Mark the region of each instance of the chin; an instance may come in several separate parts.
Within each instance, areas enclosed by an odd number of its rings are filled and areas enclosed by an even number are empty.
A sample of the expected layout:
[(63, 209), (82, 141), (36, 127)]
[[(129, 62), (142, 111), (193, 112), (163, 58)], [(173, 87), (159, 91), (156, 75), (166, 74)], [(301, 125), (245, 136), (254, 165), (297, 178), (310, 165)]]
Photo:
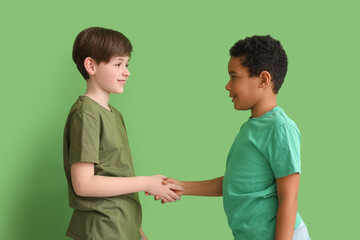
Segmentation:
[(119, 89), (119, 90), (114, 91), (111, 93), (118, 94), (122, 94), (124, 90), (123, 89)]
[(245, 111), (251, 109), (249, 107), (241, 106), (234, 105), (234, 109), (239, 111), (242, 110), (240, 111)]

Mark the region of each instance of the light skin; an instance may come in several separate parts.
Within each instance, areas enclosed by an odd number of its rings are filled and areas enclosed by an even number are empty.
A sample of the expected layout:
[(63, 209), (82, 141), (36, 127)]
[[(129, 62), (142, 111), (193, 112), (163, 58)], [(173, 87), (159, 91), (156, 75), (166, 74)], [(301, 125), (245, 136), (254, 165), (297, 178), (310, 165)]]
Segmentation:
[[(230, 79), (225, 88), (227, 90), (236, 110), (251, 110), (251, 116), (256, 118), (268, 112), (277, 106), (276, 99), (277, 95), (273, 91), (273, 84), (270, 73), (266, 71), (261, 72), (258, 76), (249, 76), (248, 69), (241, 64), (241, 57), (231, 57), (228, 64), (228, 71)], [(277, 191), (279, 202), (276, 219), (276, 227), (275, 240), (292, 240), (294, 232), (296, 216), (298, 204), (297, 197), (299, 188), (300, 176), (299, 172), (284, 177), (276, 179)], [(174, 184), (182, 186), (185, 189), (182, 191), (176, 191), (179, 196), (183, 195), (206, 196), (223, 196), (222, 191), (223, 177), (213, 179), (204, 181), (181, 181), (171, 178), (166, 179), (162, 184)], [(162, 199), (162, 204), (167, 202), (167, 199)], [(155, 196), (155, 200), (161, 199), (159, 196)]]
[[(182, 191), (183, 187), (171, 183), (167, 185), (161, 184), (167, 177), (162, 175), (127, 177), (111, 177), (95, 175), (94, 170), (94, 163), (86, 162), (79, 162), (71, 165), (71, 176), (73, 189), (77, 195), (85, 197), (109, 197), (143, 191), (153, 195), (156, 195), (167, 201), (172, 202), (176, 201), (181, 199), (174, 191)], [(102, 62), (98, 63), (88, 56), (84, 61), (84, 65), (89, 75), (89, 79), (87, 79), (87, 89), (85, 96), (89, 97), (97, 102), (106, 109), (111, 111), (108, 104), (111, 93), (119, 94), (124, 91), (124, 86), (130, 74), (128, 67), (129, 58), (126, 56), (113, 56), (108, 63)], [(144, 240), (148, 240), (141, 227), (140, 232)]]
[(148, 240), (148, 239), (144, 233), (142, 227), (140, 227), (140, 232), (142, 239), (143, 240)]

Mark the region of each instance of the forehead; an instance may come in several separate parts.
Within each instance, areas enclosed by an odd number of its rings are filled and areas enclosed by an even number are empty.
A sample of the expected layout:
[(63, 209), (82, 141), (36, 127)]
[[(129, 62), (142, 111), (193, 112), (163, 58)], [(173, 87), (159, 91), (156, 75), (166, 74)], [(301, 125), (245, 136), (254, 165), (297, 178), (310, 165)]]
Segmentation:
[(129, 61), (129, 57), (127, 56), (114, 56), (110, 59), (113, 61), (118, 61), (116, 60), (123, 61)]
[(248, 71), (248, 69), (242, 65), (242, 62), (241, 57), (231, 57), (229, 60), (228, 64), (228, 68), (229, 74), (240, 73), (247, 73)]

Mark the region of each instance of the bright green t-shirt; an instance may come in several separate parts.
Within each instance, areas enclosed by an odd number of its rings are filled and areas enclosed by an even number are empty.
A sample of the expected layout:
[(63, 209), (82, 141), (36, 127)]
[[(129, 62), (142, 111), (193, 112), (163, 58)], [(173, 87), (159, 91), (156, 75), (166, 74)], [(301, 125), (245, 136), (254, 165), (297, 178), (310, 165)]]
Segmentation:
[(68, 185), (69, 204), (74, 210), (66, 235), (77, 240), (104, 240), (139, 240), (141, 237), (139, 231), (141, 225), (142, 217), (141, 207), (137, 193), (126, 194), (112, 197), (81, 197), (76, 195), (72, 186), (70, 168), (72, 164), (79, 162), (93, 162), (95, 175), (118, 177), (131, 177), (135, 175), (128, 139), (123, 119), (119, 111), (110, 105), (111, 112), (105, 108), (91, 98), (84, 96), (80, 96), (70, 110), (65, 127), (63, 142), (64, 144), (63, 149), (64, 167)]
[[(295, 173), (301, 173), (300, 158), (300, 133), (296, 125), (285, 113), (278, 105), (270, 111), (259, 117), (255, 118), (250, 118), (241, 127), (228, 155), (223, 183), (223, 203), (225, 212), (227, 216), (229, 225), (236, 240), (275, 240), (276, 217), (278, 205), (278, 199), (276, 185), (276, 178), (280, 178)], [(297, 212), (295, 228), (300, 224), (302, 220), (300, 214)]]

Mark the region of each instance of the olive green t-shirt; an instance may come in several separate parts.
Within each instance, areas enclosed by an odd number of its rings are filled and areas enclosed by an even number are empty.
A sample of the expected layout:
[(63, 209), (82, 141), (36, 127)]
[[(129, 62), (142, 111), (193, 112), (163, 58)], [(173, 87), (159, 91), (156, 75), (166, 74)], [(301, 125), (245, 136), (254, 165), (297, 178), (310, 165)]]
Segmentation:
[(95, 175), (118, 177), (131, 177), (135, 175), (127, 134), (122, 116), (118, 110), (109, 105), (110, 111), (92, 99), (86, 96), (80, 96), (70, 110), (65, 126), (63, 142), (63, 151), (64, 167), (68, 185), (69, 206), (74, 210), (66, 235), (77, 240), (95, 240), (99, 239), (114, 240), (137, 240), (141, 239), (139, 231), (142, 219), (142, 213), (138, 195), (137, 193), (128, 194), (111, 197), (81, 197), (76, 195), (72, 186), (70, 168), (72, 164), (79, 162), (93, 162)]

